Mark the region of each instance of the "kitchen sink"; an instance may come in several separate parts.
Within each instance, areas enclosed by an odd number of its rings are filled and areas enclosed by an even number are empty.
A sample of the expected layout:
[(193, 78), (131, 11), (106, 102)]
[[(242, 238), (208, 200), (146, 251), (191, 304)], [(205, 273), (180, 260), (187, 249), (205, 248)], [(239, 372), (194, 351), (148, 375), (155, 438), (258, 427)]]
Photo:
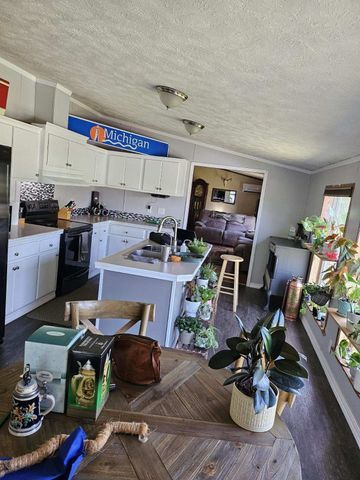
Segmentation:
[(155, 259), (159, 261), (161, 261), (161, 246), (145, 245), (143, 248), (134, 250), (128, 254), (127, 258), (134, 259), (133, 257), (137, 257), (138, 261), (142, 261), (139, 259), (142, 257), (146, 259)]

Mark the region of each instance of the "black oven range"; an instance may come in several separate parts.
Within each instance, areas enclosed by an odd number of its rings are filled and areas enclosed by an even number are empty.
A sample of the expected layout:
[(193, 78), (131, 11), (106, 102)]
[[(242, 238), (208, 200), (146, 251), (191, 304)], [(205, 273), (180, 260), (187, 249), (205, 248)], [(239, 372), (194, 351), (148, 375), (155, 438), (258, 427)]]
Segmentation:
[(25, 222), (33, 224), (63, 229), (65, 233), (61, 234), (60, 243), (57, 284), (56, 295), (59, 296), (70, 292), (78, 288), (86, 283), (88, 279), (90, 258), (92, 231), (92, 225), (68, 220), (58, 219), (59, 204), (57, 200), (50, 199), (48, 200), (22, 201), (20, 205)]

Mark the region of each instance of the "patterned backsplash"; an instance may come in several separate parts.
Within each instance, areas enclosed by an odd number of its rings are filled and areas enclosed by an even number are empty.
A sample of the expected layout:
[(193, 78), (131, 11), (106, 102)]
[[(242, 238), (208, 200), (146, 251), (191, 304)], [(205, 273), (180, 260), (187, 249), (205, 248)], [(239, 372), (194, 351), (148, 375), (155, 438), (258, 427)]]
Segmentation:
[[(109, 213), (106, 216), (126, 221), (146, 223), (152, 223), (156, 224), (160, 223), (162, 217), (158, 217), (142, 214), (127, 212), (116, 210), (110, 210), (106, 211)], [(72, 216), (75, 217), (81, 215), (90, 215), (90, 208), (75, 208), (72, 212)], [(178, 226), (181, 226), (181, 220), (177, 219)], [(165, 222), (165, 225), (172, 223), (171, 222)]]
[(20, 187), (20, 201), (45, 200), (54, 198), (55, 190), (55, 185), (51, 184), (47, 184), (38, 182), (21, 182)]

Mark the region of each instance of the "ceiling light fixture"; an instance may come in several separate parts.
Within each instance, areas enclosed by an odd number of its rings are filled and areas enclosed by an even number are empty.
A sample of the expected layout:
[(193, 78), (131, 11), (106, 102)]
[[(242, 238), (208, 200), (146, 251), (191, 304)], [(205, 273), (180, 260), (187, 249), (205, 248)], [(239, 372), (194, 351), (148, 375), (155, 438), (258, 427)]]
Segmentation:
[(183, 119), (182, 121), (188, 133), (191, 135), (195, 134), (199, 132), (206, 127), (202, 124), (191, 120)]
[(159, 85), (155, 87), (159, 95), (161, 102), (165, 105), (167, 109), (176, 107), (188, 99), (188, 95), (180, 91), (170, 87)]

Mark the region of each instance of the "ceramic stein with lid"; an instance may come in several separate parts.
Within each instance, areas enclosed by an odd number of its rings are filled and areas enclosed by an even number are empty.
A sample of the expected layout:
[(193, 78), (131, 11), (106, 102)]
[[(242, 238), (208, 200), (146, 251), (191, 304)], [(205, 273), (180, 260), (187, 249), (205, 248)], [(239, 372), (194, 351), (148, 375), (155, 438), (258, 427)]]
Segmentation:
[[(43, 392), (40, 392), (40, 389), (35, 379), (33, 379), (30, 373), (30, 365), (27, 363), (24, 374), (14, 389), (12, 407), (10, 414), (9, 426), (8, 428), (10, 433), (16, 436), (27, 436), (32, 434), (40, 429), (44, 416), (48, 414), (55, 406), (55, 400), (54, 396), (46, 393), (46, 383), (42, 388)], [(41, 411), (41, 403), (44, 399), (49, 406), (45, 410)]]

